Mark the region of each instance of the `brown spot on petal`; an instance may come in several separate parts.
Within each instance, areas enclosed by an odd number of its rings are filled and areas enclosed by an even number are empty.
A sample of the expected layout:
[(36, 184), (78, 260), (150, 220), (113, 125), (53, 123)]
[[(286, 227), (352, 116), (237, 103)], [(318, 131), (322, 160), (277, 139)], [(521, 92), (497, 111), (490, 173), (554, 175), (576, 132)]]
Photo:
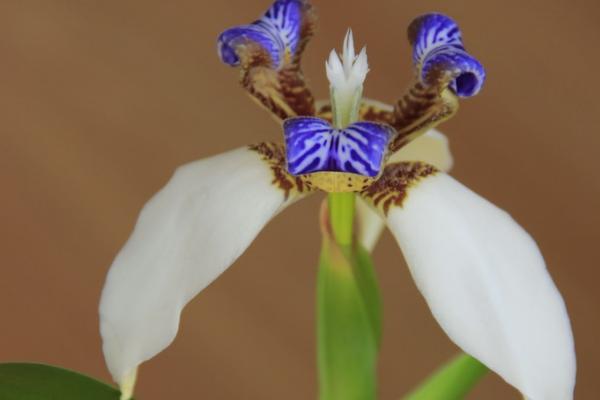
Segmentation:
[(278, 119), (283, 120), (287, 118), (298, 116), (315, 116), (315, 108), (313, 95), (308, 87), (300, 66), (301, 56), (309, 40), (314, 33), (316, 17), (312, 7), (308, 1), (303, 1), (303, 5), (300, 39), (294, 55), (287, 50), (283, 57), (282, 65), (275, 69), (269, 54), (260, 46), (253, 42), (249, 41), (235, 49), (241, 61), (241, 84), (256, 101)]
[(394, 121), (393, 109), (390, 105), (377, 101), (369, 99), (363, 99), (360, 106), (359, 111), (359, 119), (367, 121), (370, 121), (388, 124), (388, 125), (392, 125)]
[(288, 64), (278, 71), (269, 67), (257, 66), (242, 71), (241, 83), (248, 93), (277, 118), (282, 120), (296, 116), (311, 116), (315, 114), (314, 99), (312, 93), (306, 84), (304, 76), (298, 65), (294, 64)]
[(414, 185), (426, 177), (433, 175), (439, 172), (434, 166), (424, 163), (418, 162), (402, 162), (391, 164), (386, 166), (380, 178), (360, 193), (365, 198), (387, 215), (391, 206), (401, 207), (406, 197), (410, 187)]
[(285, 150), (282, 144), (270, 142), (264, 142), (248, 146), (251, 151), (256, 151), (264, 161), (268, 163), (273, 175), (273, 179), (272, 183), (281, 189), (284, 193), (286, 201), (292, 193), (306, 193), (312, 191), (313, 187), (310, 181), (300, 176), (299, 177), (293, 176), (287, 172)]
[(309, 88), (307, 87), (304, 76), (300, 68), (296, 63), (279, 71), (280, 92), (286, 103), (293, 111), (296, 116), (313, 116), (315, 113), (315, 109), (314, 98)]
[(395, 128), (398, 134), (390, 143), (389, 148), (392, 153), (397, 151), (402, 147), (423, 133), (453, 116), (458, 111), (458, 99), (448, 88), (446, 90), (447, 82), (438, 81), (436, 85), (432, 86), (427, 86), (420, 82), (417, 82), (399, 99), (394, 108), (394, 116), (393, 120), (390, 124)]
[(262, 106), (270, 112), (278, 119), (282, 120), (297, 114), (286, 101), (282, 93), (281, 84), (278, 78), (278, 71), (269, 68), (259, 67), (254, 67), (246, 72), (242, 77), (241, 84), (258, 104)]

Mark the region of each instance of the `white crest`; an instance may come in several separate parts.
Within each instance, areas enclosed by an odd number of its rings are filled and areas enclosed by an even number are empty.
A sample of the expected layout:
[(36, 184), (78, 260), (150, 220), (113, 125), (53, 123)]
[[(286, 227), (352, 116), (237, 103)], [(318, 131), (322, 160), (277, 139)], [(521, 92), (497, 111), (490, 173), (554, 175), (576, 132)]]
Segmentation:
[(336, 91), (344, 93), (352, 93), (361, 88), (369, 70), (367, 60), (366, 47), (363, 47), (357, 56), (355, 52), (353, 35), (351, 29), (349, 29), (344, 39), (341, 57), (337, 54), (335, 50), (332, 50), (326, 63), (326, 71), (328, 79), (332, 88)]

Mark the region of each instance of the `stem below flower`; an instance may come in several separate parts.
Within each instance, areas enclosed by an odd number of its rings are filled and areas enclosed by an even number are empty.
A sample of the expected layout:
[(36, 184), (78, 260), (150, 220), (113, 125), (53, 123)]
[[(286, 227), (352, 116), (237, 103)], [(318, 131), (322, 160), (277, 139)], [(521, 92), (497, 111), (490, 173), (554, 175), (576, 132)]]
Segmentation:
[(348, 246), (352, 244), (353, 236), (353, 226), (355, 207), (355, 193), (328, 193), (328, 207), (330, 211), (330, 221), (332, 230), (337, 243), (342, 246)]
[[(328, 193), (327, 209), (322, 209), (321, 224), (323, 235), (323, 246), (320, 261), (317, 290), (317, 335), (319, 382), (319, 400), (373, 400), (377, 398), (376, 369), (381, 331), (381, 307), (378, 287), (369, 254), (355, 242), (353, 235), (356, 193)], [(334, 127), (340, 130), (358, 120), (358, 110), (362, 93), (362, 85), (352, 90), (337, 90), (332, 85), (331, 96)]]

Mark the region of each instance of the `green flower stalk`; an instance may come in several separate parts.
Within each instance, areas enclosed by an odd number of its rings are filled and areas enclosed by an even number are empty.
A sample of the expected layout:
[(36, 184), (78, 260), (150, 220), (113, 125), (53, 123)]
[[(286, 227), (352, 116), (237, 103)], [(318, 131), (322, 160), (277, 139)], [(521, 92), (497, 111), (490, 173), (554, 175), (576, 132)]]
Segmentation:
[(373, 278), (371, 265), (368, 257), (359, 261), (356, 248), (351, 245), (343, 246), (336, 243), (331, 232), (325, 231), (318, 272), (317, 297), (317, 334), (319, 382), (320, 400), (355, 399), (376, 399), (376, 367), (381, 329), (380, 301), (375, 280), (364, 279), (368, 276)]
[[(368, 253), (359, 247), (354, 231), (355, 193), (351, 192), (329, 193), (321, 220), (323, 243), (319, 267), (317, 290), (317, 340), (320, 400), (375, 400), (377, 391), (376, 376), (377, 357), (381, 332), (381, 309), (378, 287)], [(341, 60), (333, 50), (326, 65), (330, 86), (333, 126), (338, 129), (343, 129), (357, 121), (364, 83), (368, 68), (366, 52), (364, 48), (357, 57), (354, 52), (353, 32), (348, 31), (344, 42)]]

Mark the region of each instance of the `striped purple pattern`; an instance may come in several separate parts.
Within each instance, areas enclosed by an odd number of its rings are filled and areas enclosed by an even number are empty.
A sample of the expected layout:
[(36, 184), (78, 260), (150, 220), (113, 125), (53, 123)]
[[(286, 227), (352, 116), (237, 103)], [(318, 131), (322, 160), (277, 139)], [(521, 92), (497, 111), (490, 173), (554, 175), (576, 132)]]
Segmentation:
[(370, 177), (374, 177), (378, 175), (381, 169), (388, 143), (394, 132), (392, 128), (384, 124), (369, 122), (358, 122), (350, 125), (344, 129), (335, 129), (327, 121), (312, 117), (298, 117), (289, 119), (284, 122), (284, 130), (288, 172), (293, 175), (300, 175), (323, 171), (352, 173)]
[(296, 52), (300, 38), (304, 4), (303, 0), (276, 0), (262, 18), (248, 25), (236, 26), (225, 31), (219, 35), (217, 45), (219, 56), (222, 62), (231, 66), (238, 66), (240, 61), (236, 51), (237, 46), (242, 45), (250, 41), (260, 45), (270, 55), (273, 67), (277, 69), (283, 64), (286, 52), (291, 56)]
[(471, 97), (479, 92), (485, 79), (485, 71), (481, 63), (467, 52), (464, 47), (460, 30), (456, 22), (447, 16), (435, 13), (431, 13), (416, 18), (409, 27), (409, 39), (413, 47), (413, 61), (420, 72), (420, 79), (428, 84), (427, 78), (432, 71), (443, 70), (455, 77), (448, 86), (460, 97)]

